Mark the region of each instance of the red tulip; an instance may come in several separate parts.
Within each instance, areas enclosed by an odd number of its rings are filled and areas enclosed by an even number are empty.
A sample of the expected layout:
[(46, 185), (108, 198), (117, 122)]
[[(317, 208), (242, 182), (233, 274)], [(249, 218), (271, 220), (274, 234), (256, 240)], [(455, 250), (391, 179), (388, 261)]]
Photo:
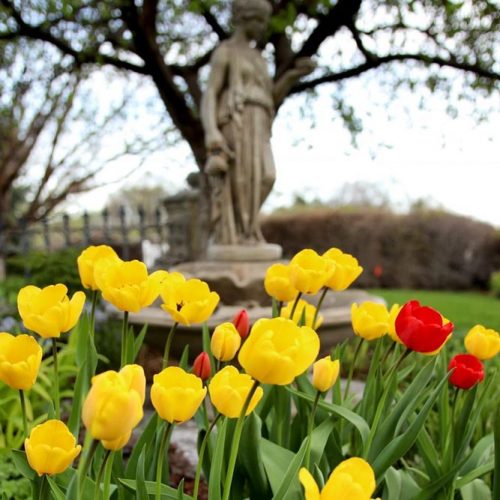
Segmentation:
[(249, 318), (247, 311), (245, 309), (241, 309), (235, 316), (232, 321), (242, 339), (245, 339), (248, 335), (250, 327)]
[(449, 378), (449, 382), (456, 387), (463, 389), (469, 389), (484, 379), (484, 368), (482, 362), (474, 356), (469, 354), (458, 354), (452, 358), (448, 366), (448, 371), (454, 369)]
[(443, 317), (438, 311), (426, 306), (421, 306), (418, 301), (412, 300), (404, 305), (398, 315), (395, 321), (395, 328), (398, 336), (408, 349), (422, 353), (434, 353), (442, 347), (452, 333), (453, 327), (453, 323), (449, 322), (443, 325)]
[(210, 358), (206, 352), (202, 352), (195, 358), (192, 369), (193, 374), (194, 374), (200, 378), (205, 381), (210, 377), (211, 373), (211, 369)]

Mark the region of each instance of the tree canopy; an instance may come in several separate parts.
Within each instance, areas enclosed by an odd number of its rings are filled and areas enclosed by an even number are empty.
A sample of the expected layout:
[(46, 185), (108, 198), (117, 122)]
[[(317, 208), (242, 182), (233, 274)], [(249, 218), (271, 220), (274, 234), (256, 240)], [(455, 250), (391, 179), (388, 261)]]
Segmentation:
[[(367, 72), (374, 72), (387, 79), (393, 89), (402, 83), (410, 85), (425, 84), (432, 90), (449, 91), (450, 78), (461, 75), (463, 93), (469, 96), (488, 95), (495, 91), (500, 75), (498, 57), (499, 10), (494, 0), (273, 0), (266, 53), (276, 79), (292, 66), (298, 57), (317, 56), (318, 66), (314, 73), (294, 86), (289, 94), (312, 92), (320, 86), (331, 85), (331, 89)], [(80, 67), (88, 65), (108, 65), (151, 78), (170, 118), (190, 147), (200, 168), (204, 165), (205, 151), (199, 108), (207, 65), (214, 47), (230, 34), (230, 0), (58, 0), (0, 0), (0, 40), (14, 40), (25, 38), (42, 41), (58, 49), (68, 63)], [(351, 116), (351, 110), (339, 103), (338, 110), (347, 121)], [(418, 67), (425, 68), (425, 78), (416, 77)]]

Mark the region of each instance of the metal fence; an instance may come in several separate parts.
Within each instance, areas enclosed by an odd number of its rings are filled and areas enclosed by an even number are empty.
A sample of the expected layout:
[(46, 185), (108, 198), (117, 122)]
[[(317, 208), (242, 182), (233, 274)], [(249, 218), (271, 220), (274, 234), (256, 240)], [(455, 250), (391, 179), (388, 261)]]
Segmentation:
[(29, 223), (23, 219), (18, 220), (15, 225), (7, 225), (0, 220), (0, 254), (5, 258), (17, 255), (26, 255), (33, 251), (51, 252), (68, 248), (84, 248), (90, 245), (107, 244), (113, 247), (122, 258), (126, 260), (134, 258), (148, 260), (148, 264), (153, 265), (153, 260), (165, 259), (168, 249), (168, 228), (166, 212), (158, 207), (153, 213), (146, 213), (142, 206), (134, 210), (127, 209), (122, 206), (115, 212), (105, 209), (100, 213), (90, 213), (85, 212), (81, 215), (71, 217), (67, 214), (57, 215), (35, 223)]

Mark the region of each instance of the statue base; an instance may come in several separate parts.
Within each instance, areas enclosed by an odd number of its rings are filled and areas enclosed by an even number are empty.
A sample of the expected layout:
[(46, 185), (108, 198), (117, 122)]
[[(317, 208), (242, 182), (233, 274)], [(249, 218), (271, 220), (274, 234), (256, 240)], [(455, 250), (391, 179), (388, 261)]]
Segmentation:
[(207, 260), (219, 262), (254, 262), (273, 261), (281, 258), (282, 254), (282, 250), (281, 245), (265, 243), (255, 243), (257, 244), (224, 245), (216, 244), (210, 245), (207, 249)]

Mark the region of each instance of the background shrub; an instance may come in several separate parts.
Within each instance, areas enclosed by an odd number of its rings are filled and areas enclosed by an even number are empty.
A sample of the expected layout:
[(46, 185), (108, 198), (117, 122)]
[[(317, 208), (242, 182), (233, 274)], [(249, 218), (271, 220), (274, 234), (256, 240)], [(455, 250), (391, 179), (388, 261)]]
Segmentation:
[(406, 215), (395, 214), (384, 210), (367, 210), (347, 211), (325, 208), (300, 212), (286, 213), (269, 216), (263, 221), (263, 234), (268, 241), (282, 245), (286, 259), (303, 248), (310, 247), (321, 253), (331, 247), (337, 247), (356, 256), (365, 270), (358, 282), (359, 286), (371, 287), (446, 289), (467, 289), (474, 288), (487, 289), (489, 280), (495, 261), (500, 258), (500, 237), (492, 226), (463, 217), (439, 211), (420, 211)]

